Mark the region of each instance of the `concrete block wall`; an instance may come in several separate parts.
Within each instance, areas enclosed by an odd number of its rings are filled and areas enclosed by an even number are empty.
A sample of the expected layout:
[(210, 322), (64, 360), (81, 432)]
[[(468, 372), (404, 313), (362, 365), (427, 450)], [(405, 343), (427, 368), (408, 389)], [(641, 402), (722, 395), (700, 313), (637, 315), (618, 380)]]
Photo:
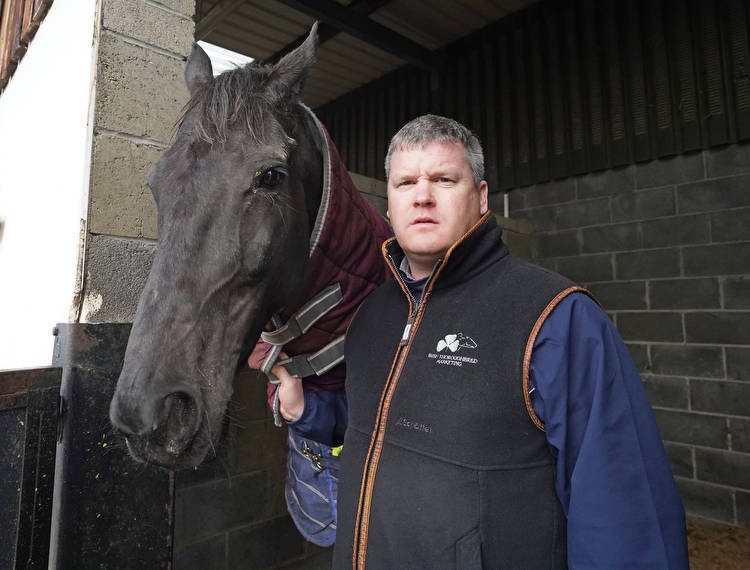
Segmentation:
[(193, 24), (194, 0), (102, 0), (99, 25), (93, 143), (91, 163), (88, 228), (85, 265), (84, 296), (81, 319), (90, 322), (132, 322), (138, 296), (144, 285), (153, 257), (156, 234), (156, 213), (153, 198), (145, 182), (147, 171), (169, 144), (175, 124), (188, 97), (183, 77), (185, 61), (193, 43)]
[(741, 526), (750, 526), (750, 143), (714, 149), (514, 190), (510, 195), (511, 217), (529, 220), (533, 226), (532, 253), (534, 260), (586, 286), (595, 294), (618, 327), (643, 377), (687, 512), (693, 516)]

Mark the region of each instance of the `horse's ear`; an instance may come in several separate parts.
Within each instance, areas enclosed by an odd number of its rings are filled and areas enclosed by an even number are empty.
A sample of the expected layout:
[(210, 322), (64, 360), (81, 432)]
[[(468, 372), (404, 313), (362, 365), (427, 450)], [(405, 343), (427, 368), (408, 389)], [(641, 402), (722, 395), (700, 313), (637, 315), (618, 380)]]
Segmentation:
[(282, 98), (290, 96), (298, 100), (300, 96), (309, 70), (315, 62), (315, 56), (318, 40), (318, 23), (315, 21), (305, 41), (301, 45), (281, 59), (274, 67), (271, 77), (270, 86), (278, 97)]
[(192, 51), (187, 61), (185, 72), (185, 80), (191, 96), (198, 90), (212, 81), (213, 77), (211, 61), (203, 49), (196, 43), (193, 46)]

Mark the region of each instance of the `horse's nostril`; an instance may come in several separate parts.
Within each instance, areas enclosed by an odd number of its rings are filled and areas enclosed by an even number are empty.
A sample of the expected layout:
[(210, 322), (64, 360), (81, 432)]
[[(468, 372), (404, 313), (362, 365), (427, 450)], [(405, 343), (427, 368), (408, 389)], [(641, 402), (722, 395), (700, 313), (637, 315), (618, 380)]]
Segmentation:
[(198, 410), (196, 402), (191, 396), (183, 392), (167, 395), (164, 400), (163, 413), (161, 419), (161, 426), (155, 426), (154, 432), (163, 431), (163, 445), (169, 453), (176, 456), (182, 453), (190, 442), (195, 432), (198, 418)]

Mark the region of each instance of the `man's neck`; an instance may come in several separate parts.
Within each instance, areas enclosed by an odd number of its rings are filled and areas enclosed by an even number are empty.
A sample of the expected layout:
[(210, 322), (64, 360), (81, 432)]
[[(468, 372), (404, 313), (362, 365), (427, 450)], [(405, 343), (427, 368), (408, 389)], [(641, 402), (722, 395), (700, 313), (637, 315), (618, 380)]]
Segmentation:
[(413, 280), (419, 280), (427, 277), (431, 274), (435, 264), (438, 260), (437, 259), (425, 260), (418, 260), (405, 256), (401, 266), (402, 271)]

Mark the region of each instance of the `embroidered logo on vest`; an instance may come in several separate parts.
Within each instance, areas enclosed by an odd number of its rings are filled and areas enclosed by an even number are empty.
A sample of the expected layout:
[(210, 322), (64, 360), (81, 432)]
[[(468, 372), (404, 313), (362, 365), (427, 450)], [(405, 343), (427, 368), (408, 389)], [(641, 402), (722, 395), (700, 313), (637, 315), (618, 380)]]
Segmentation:
[(477, 343), (470, 337), (460, 332), (444, 335), (446, 336), (438, 341), (436, 347), (436, 353), (430, 352), (428, 358), (434, 360), (437, 364), (461, 367), (466, 364), (475, 366), (479, 363), (478, 359), (460, 354), (455, 354), (461, 352), (466, 353), (470, 350), (477, 349)]

